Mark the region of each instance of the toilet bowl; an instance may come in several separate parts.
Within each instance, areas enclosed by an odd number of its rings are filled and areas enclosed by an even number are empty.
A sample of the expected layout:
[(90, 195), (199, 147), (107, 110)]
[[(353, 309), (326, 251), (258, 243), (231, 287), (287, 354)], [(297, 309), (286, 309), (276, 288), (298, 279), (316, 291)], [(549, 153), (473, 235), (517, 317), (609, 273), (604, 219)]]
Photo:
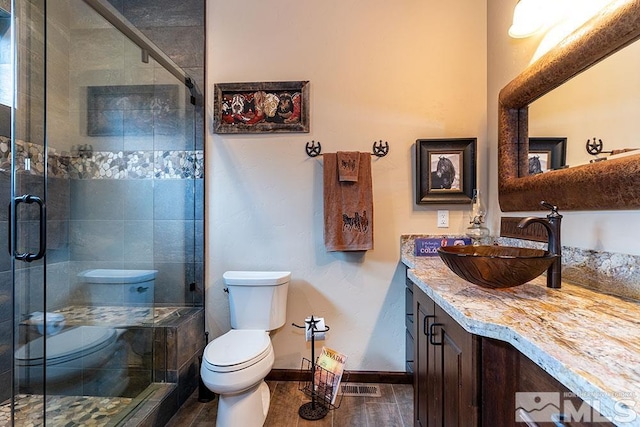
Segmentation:
[(231, 330), (210, 342), (205, 348), (200, 371), (203, 384), (212, 391), (219, 394), (219, 398), (216, 425), (220, 427), (242, 426), (247, 427), (259, 427), (263, 425), (269, 409), (270, 393), (264, 379), (273, 366), (275, 358), (269, 332), (282, 326), (285, 320), (288, 285), (290, 280), (290, 272), (232, 272), (223, 274), (224, 283), (228, 286), (231, 321)]
[(203, 377), (204, 384), (212, 391), (220, 395), (216, 425), (221, 426), (261, 426), (266, 418), (270, 401), (270, 394), (268, 388), (263, 380), (270, 371), (274, 362), (274, 353), (268, 333), (262, 330), (231, 330), (211, 343), (205, 350), (202, 369), (206, 369), (208, 374)]
[(268, 333), (261, 330), (232, 330), (215, 340), (204, 350), (203, 365), (211, 373), (202, 378), (205, 384), (211, 391), (220, 394), (238, 393), (248, 389), (264, 378), (272, 368), (274, 360), (274, 351)]
[(41, 390), (45, 380), (43, 376), (46, 367), (46, 393), (64, 395), (121, 395), (128, 383), (126, 365), (116, 356), (124, 351), (118, 338), (124, 330), (94, 326), (80, 326), (65, 330), (55, 335), (46, 337), (46, 358), (45, 354), (45, 336), (38, 337), (17, 349), (15, 353), (15, 360), (22, 386), (34, 390)]

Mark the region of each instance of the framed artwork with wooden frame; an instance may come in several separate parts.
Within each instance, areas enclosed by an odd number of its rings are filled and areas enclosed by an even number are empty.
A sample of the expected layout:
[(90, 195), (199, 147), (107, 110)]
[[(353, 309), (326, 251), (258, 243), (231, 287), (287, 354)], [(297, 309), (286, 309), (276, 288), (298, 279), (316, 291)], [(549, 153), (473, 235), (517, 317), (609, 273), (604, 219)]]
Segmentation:
[(563, 169), (566, 165), (566, 151), (567, 137), (529, 137), (529, 151), (528, 155), (529, 165), (529, 175), (533, 175), (551, 170)]
[(455, 138), (451, 139), (420, 139), (416, 141), (416, 204), (463, 204), (472, 202), (473, 194), (476, 184), (476, 150), (477, 138)]
[(289, 81), (285, 82), (220, 83), (214, 85), (214, 132), (220, 134), (265, 133), (288, 132), (309, 132), (309, 81)]

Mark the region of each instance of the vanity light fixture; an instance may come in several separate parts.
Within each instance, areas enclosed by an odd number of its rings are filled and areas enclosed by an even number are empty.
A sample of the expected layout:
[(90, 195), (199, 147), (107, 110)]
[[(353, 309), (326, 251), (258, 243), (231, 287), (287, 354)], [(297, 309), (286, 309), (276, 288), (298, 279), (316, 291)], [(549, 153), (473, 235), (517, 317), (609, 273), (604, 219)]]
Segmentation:
[(529, 37), (542, 30), (552, 28), (557, 26), (564, 27), (559, 29), (563, 34), (562, 38), (604, 9), (615, 0), (519, 0), (514, 9), (513, 22), (507, 33), (513, 38), (524, 38)]
[(525, 38), (531, 36), (543, 28), (547, 24), (546, 20), (547, 2), (544, 0), (519, 0), (515, 7), (513, 17), (513, 22), (508, 31), (509, 36), (513, 38)]

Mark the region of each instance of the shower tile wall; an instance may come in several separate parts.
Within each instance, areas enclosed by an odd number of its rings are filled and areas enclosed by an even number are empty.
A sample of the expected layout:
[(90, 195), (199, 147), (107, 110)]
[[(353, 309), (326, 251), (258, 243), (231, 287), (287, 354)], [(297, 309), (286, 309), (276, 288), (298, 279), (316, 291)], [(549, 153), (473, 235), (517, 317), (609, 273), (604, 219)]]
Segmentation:
[[(178, 301), (191, 302), (195, 305), (203, 305), (202, 292), (204, 272), (204, 233), (203, 216), (204, 189), (202, 169), (202, 156), (200, 155), (198, 179), (153, 179), (153, 205), (151, 210), (135, 199), (125, 208), (127, 219), (125, 233), (133, 243), (127, 250), (126, 259), (140, 263), (148, 262), (151, 249), (148, 244), (153, 244), (153, 263), (159, 272), (156, 289), (156, 302), (169, 304)], [(153, 41), (157, 46), (194, 79), (199, 90), (204, 91), (204, 0), (139, 0), (133, 1), (109, 0), (127, 19)], [(203, 105), (200, 97), (195, 113), (195, 139), (188, 142), (200, 154), (204, 146)], [(155, 139), (155, 150), (177, 150), (175, 138)], [(183, 277), (194, 277), (199, 290), (195, 294), (186, 289), (173, 286), (163, 286), (162, 283), (192, 283)], [(153, 225), (144, 224), (145, 215), (153, 215)], [(129, 187), (129, 193), (138, 194), (135, 187), (145, 185), (136, 183)], [(139, 236), (153, 236), (150, 240), (139, 240)], [(155, 171), (167, 171), (166, 167), (157, 167)], [(183, 204), (175, 202), (183, 199)]]
[[(205, 34), (205, 0), (138, 0), (134, 1), (120, 0), (109, 0), (109, 2), (150, 39), (179, 66), (189, 74), (194, 80), (201, 93), (204, 94)], [(199, 99), (196, 114), (196, 150), (203, 149), (204, 135), (204, 120), (203, 99)]]
[[(72, 83), (69, 94), (70, 116), (84, 118), (74, 121), (71, 142), (74, 146), (91, 145), (96, 163), (91, 165), (71, 161), (70, 198), (71, 202), (70, 231), (70, 288), (72, 302), (86, 299), (80, 284), (74, 282), (75, 273), (87, 268), (152, 268), (157, 270), (155, 302), (161, 305), (203, 305), (203, 297), (203, 148), (202, 103), (197, 105), (194, 112), (178, 112), (182, 115), (192, 114), (195, 119), (195, 127), (185, 129), (174, 124), (194, 122), (170, 120), (174, 125), (166, 127), (167, 117), (154, 121), (154, 113), (136, 106), (136, 95), (126, 98), (131, 109), (124, 111), (102, 109), (101, 114), (112, 114), (123, 119), (121, 134), (84, 136), (92, 127), (83, 121), (93, 98), (85, 94), (89, 85), (103, 91), (128, 89), (142, 91), (152, 83), (161, 83), (164, 91), (175, 87), (176, 80), (160, 67), (141, 63), (139, 49), (128, 48), (128, 41), (119, 40), (120, 35), (106, 28), (96, 31), (87, 29), (83, 18), (75, 17), (72, 10), (70, 26), (70, 73)], [(144, 1), (110, 1), (117, 9), (193, 77), (200, 88), (204, 88), (204, 1), (160, 2)], [(96, 37), (100, 38), (101, 51), (96, 53), (93, 48)], [(159, 36), (168, 35), (173, 44), (163, 43)], [(113, 63), (114, 56), (122, 58), (123, 63)], [(190, 283), (196, 283), (196, 291), (190, 290)], [(159, 85), (154, 91), (156, 98), (160, 92)], [(76, 171), (73, 164), (79, 164), (80, 168)], [(155, 124), (150, 132), (149, 122)]]
[[(189, 283), (202, 283), (201, 269), (193, 267), (194, 263), (202, 263), (202, 219), (196, 219), (196, 197), (202, 194), (202, 179), (161, 179), (143, 180), (121, 179), (75, 179), (70, 181), (71, 204), (70, 225), (70, 258), (73, 262), (74, 272), (95, 268), (157, 269), (155, 303), (169, 305), (202, 305), (202, 293), (188, 290)], [(76, 302), (82, 302), (83, 297), (79, 292)]]

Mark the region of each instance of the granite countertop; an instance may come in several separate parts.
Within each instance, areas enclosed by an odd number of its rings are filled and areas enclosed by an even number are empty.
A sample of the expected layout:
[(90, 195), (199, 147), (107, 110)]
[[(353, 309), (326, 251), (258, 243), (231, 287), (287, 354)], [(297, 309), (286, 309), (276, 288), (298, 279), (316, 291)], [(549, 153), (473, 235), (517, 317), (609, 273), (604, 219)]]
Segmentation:
[(409, 268), (408, 277), (469, 332), (481, 336), (498, 339), (509, 343), (576, 394), (589, 403), (619, 426), (640, 426), (640, 301), (606, 294), (564, 282), (559, 290), (546, 288), (546, 277), (539, 277), (526, 284), (512, 288), (486, 289), (464, 281), (448, 269), (438, 257), (416, 257), (411, 253), (412, 245), (403, 245), (402, 262)]

